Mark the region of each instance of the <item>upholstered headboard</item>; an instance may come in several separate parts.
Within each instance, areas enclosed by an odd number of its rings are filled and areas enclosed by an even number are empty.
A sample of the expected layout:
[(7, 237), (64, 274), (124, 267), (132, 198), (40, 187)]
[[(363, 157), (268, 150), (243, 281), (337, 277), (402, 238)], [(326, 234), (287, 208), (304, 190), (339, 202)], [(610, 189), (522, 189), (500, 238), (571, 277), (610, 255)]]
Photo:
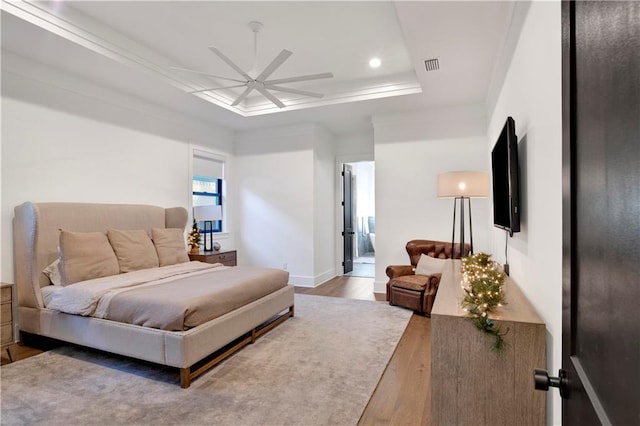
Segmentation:
[(144, 229), (151, 235), (151, 228), (176, 228), (185, 229), (188, 218), (187, 210), (182, 207), (167, 208), (145, 205), (114, 204), (62, 203), (35, 203), (27, 202), (14, 208), (14, 249), (15, 277), (18, 295), (18, 303), (20, 307), (35, 308), (43, 308), (43, 303), (40, 288), (50, 284), (48, 278), (41, 272), (58, 257), (59, 229), (81, 232), (105, 232), (109, 229), (119, 229), (123, 230)]

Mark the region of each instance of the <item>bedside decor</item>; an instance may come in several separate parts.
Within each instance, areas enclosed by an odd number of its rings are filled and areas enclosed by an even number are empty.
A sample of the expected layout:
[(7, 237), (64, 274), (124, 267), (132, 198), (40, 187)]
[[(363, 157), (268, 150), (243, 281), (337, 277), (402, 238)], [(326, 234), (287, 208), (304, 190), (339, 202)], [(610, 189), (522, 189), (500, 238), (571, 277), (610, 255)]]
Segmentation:
[(208, 252), (213, 250), (212, 246), (213, 244), (213, 222), (222, 219), (222, 207), (219, 205), (205, 205), (203, 206), (198, 206), (194, 207), (194, 220), (197, 222), (204, 222), (204, 251)]
[(486, 333), (492, 335), (495, 339), (491, 349), (499, 352), (506, 346), (503, 337), (509, 330), (503, 331), (487, 315), (496, 308), (505, 304), (503, 285), (506, 276), (497, 263), (491, 260), (491, 256), (485, 253), (477, 253), (462, 259), (462, 285), (465, 295), (462, 303), (463, 307), (476, 327)]
[(191, 254), (192, 253), (198, 254), (199, 250), (199, 243), (201, 238), (201, 234), (196, 221), (194, 220), (193, 225), (191, 230), (188, 235), (187, 242), (189, 246)]

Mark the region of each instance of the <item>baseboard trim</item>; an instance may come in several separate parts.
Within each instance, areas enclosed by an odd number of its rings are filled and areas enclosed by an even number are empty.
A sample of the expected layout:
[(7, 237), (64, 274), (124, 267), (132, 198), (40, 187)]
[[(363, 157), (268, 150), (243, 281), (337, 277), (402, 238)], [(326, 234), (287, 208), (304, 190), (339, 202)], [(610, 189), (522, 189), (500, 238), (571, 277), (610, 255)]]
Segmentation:
[(374, 281), (374, 293), (382, 294), (386, 294), (386, 287), (387, 281)]
[(324, 272), (315, 276), (306, 276), (290, 275), (289, 280), (289, 284), (293, 285), (297, 287), (314, 288), (335, 277), (335, 269), (332, 268)]

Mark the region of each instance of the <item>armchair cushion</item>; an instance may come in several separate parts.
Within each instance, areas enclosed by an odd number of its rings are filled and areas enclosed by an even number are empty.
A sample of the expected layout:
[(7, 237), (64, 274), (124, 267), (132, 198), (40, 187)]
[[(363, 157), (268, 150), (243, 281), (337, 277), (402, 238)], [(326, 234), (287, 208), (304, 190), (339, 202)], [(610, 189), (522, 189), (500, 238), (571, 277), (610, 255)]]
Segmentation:
[(421, 292), (426, 290), (428, 285), (432, 279), (437, 282), (438, 278), (434, 276), (414, 275), (408, 275), (392, 279), (390, 283), (391, 286), (396, 287), (417, 291)]

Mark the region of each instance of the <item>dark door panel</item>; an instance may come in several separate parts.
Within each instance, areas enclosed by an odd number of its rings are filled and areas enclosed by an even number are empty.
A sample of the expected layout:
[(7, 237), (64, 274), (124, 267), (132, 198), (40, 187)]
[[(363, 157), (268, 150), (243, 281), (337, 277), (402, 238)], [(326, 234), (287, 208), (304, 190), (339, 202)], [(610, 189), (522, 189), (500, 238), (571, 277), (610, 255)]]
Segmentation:
[(640, 292), (640, 2), (611, 2), (579, 1), (563, 3), (563, 177), (564, 183), (563, 230), (563, 366), (569, 378), (568, 398), (563, 400), (563, 424), (640, 424), (640, 333), (638, 303)]
[(343, 236), (344, 258), (343, 257), (344, 274), (350, 273), (353, 269), (353, 248), (355, 231), (354, 230), (354, 222), (353, 215), (354, 211), (353, 206), (353, 188), (352, 181), (353, 177), (352, 166), (344, 163), (342, 172), (343, 178)]

